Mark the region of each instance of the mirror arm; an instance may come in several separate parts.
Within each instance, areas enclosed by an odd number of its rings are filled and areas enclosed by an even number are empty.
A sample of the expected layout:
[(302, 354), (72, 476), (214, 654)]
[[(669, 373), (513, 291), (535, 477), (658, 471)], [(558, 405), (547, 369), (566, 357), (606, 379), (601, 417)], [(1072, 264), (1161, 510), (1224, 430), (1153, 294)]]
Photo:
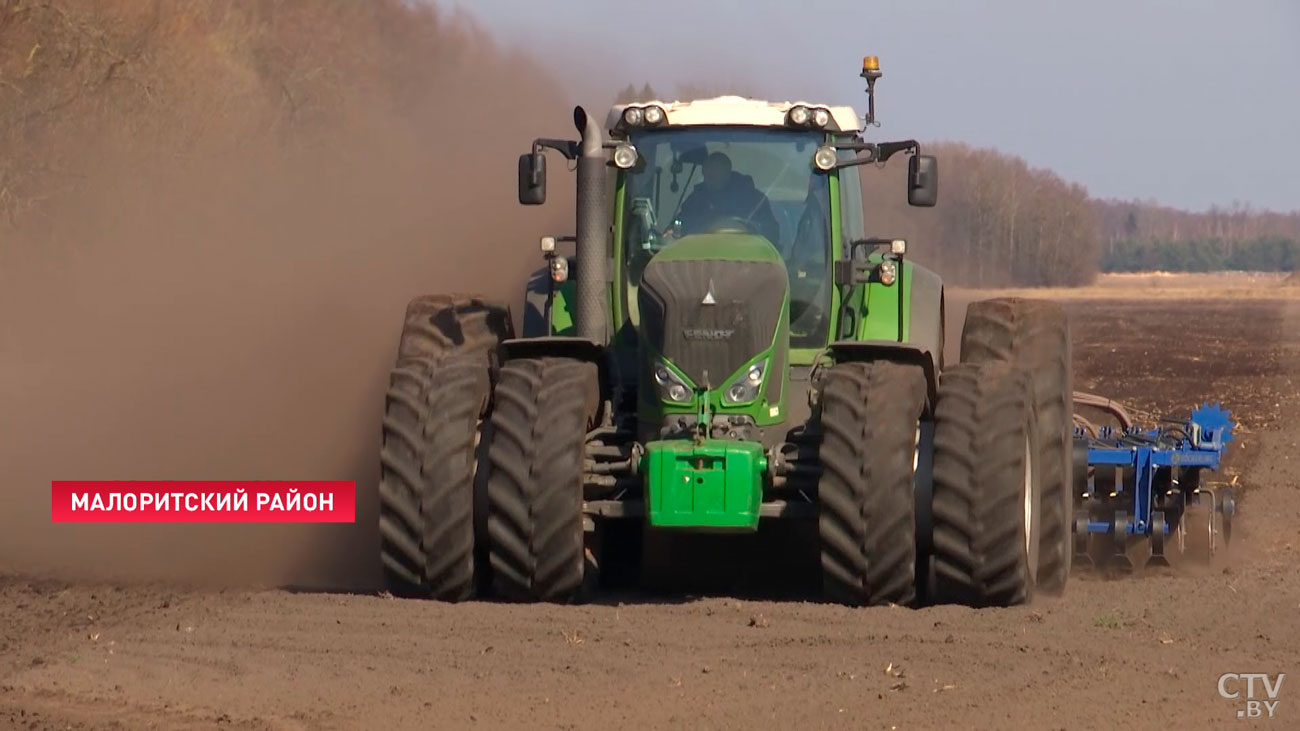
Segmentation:
[(581, 143), (575, 141), (543, 138), (534, 139), (533, 148), (533, 154), (539, 154), (543, 148), (555, 150), (561, 153), (567, 160), (572, 161), (577, 159), (581, 150)]
[(920, 154), (920, 144), (915, 140), (909, 140), (892, 142), (872, 143), (853, 140), (853, 141), (837, 141), (836, 148), (868, 153), (865, 157), (837, 163), (832, 170), (872, 163), (883, 163), (899, 152), (908, 152), (912, 154)]
[(879, 161), (884, 162), (898, 152), (909, 152), (915, 155), (920, 155), (920, 144), (915, 140), (904, 140), (906, 141), (886, 142), (877, 144), (877, 148)]

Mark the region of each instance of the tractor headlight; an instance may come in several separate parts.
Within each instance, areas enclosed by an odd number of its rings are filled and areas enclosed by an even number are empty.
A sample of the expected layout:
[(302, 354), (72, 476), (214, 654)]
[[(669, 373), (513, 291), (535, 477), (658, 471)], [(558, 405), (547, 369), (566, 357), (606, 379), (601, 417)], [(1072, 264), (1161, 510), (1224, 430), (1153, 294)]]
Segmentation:
[(791, 123), (797, 126), (803, 126), (807, 124), (810, 118), (811, 113), (807, 106), (797, 105), (789, 110), (788, 118)]
[(654, 378), (658, 387), (661, 399), (675, 403), (687, 403), (691, 400), (692, 389), (685, 381), (663, 362), (659, 362), (654, 365)]
[(751, 403), (758, 397), (759, 391), (763, 384), (767, 360), (765, 359), (752, 365), (725, 389), (723, 397), (724, 403), (735, 405)]
[(896, 281), (897, 275), (897, 269), (896, 264), (892, 261), (884, 261), (879, 265), (878, 270), (880, 282), (887, 286), (891, 285)]
[(824, 128), (830, 124), (831, 116), (829, 109), (819, 108), (812, 112), (812, 121), (814, 125), (819, 128)]
[(613, 155), (614, 164), (621, 169), (630, 169), (636, 165), (638, 158), (638, 153), (634, 146), (624, 143), (616, 146)]
[(644, 118), (644, 111), (639, 107), (627, 107), (624, 111), (622, 117), (624, 123), (629, 126), (633, 127), (640, 126)]
[(645, 123), (649, 126), (657, 126), (665, 121), (666, 114), (663, 108), (656, 105), (644, 108), (643, 116)]
[(816, 168), (824, 172), (832, 170), (835, 166), (837, 162), (837, 157), (836, 148), (829, 146), (822, 146), (815, 151), (814, 158), (814, 164)]

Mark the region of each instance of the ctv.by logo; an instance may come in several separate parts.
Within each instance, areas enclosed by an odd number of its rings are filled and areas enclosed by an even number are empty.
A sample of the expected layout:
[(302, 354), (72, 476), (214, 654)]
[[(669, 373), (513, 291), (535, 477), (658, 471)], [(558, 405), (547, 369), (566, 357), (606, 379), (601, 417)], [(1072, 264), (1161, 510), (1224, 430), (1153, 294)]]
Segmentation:
[[(1266, 673), (1225, 673), (1219, 677), (1217, 688), (1221, 697), (1230, 700), (1241, 699), (1243, 684), (1245, 695), (1245, 708), (1237, 709), (1236, 716), (1240, 719), (1252, 719), (1273, 718), (1279, 702), (1278, 698), (1285, 674), (1280, 672), (1274, 680)], [(1257, 687), (1261, 688), (1267, 700), (1257, 699)]]

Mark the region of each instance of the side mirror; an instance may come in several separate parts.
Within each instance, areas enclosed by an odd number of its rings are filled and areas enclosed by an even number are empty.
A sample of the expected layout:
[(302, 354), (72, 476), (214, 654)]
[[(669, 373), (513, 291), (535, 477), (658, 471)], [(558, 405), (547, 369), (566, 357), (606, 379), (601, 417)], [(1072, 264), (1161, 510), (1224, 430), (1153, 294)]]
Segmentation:
[(937, 203), (938, 189), (938, 168), (937, 157), (925, 155), (912, 155), (909, 160), (908, 187), (908, 201), (911, 206), (924, 207), (932, 207)]
[(518, 194), (519, 202), (524, 205), (539, 205), (544, 203), (546, 198), (546, 160), (544, 154), (540, 151), (529, 153), (520, 156), (518, 164)]

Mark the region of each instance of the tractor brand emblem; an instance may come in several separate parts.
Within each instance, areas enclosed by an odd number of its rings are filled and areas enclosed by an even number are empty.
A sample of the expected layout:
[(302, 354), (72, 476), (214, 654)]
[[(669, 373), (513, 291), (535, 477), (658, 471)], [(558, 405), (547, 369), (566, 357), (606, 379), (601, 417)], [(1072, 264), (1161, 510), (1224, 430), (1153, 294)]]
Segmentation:
[(735, 329), (702, 328), (688, 328), (683, 330), (683, 334), (686, 339), (693, 340), (703, 340), (716, 341), (729, 339), (734, 333)]
[(710, 279), (708, 290), (701, 302), (702, 305), (715, 305), (716, 301), (714, 291), (714, 284), (712, 279)]

